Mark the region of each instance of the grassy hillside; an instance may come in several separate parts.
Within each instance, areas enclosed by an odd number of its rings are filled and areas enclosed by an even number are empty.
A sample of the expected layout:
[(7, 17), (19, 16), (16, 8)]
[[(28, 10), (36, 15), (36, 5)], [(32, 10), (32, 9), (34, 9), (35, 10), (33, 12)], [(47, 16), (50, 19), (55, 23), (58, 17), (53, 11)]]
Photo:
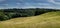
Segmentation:
[(60, 28), (60, 12), (49, 12), (41, 15), (29, 17), (23, 17), (25, 18), (20, 17), (22, 18), (16, 18), (9, 20), (0, 22), (0, 28)]

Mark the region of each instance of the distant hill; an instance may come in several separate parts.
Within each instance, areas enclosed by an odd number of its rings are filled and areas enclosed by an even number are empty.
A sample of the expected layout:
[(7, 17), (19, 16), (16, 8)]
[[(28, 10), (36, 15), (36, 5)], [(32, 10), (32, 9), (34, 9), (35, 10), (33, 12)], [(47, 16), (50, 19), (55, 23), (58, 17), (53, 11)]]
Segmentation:
[(0, 24), (0, 28), (60, 28), (60, 12), (58, 11), (56, 12), (49, 12), (41, 15), (29, 17), (25, 17), (21, 18), (23, 17), (20, 18), (16, 18), (5, 21), (2, 21)]

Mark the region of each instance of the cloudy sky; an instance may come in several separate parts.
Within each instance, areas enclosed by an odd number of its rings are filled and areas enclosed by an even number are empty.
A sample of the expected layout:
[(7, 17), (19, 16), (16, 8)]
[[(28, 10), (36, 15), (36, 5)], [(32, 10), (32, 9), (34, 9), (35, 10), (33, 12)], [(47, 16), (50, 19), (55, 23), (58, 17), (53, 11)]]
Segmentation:
[(0, 0), (0, 8), (49, 8), (60, 9), (60, 0)]

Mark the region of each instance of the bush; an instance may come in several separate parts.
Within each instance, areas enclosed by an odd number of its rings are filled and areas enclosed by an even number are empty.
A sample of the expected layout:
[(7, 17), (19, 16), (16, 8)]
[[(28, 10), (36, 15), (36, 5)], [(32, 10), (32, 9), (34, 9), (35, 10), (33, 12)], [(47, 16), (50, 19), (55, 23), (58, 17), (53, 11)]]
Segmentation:
[(0, 12), (0, 21), (8, 20), (10, 18), (2, 12)]

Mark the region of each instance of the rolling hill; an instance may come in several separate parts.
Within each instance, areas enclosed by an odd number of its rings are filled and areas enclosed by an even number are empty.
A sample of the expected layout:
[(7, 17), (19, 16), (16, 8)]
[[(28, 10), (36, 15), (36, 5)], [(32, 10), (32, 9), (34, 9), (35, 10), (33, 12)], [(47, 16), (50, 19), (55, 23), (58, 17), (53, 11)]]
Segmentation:
[(16, 18), (5, 21), (1, 21), (0, 24), (0, 28), (60, 28), (60, 12), (58, 11), (56, 12), (49, 12), (41, 15), (29, 17), (24, 17)]

